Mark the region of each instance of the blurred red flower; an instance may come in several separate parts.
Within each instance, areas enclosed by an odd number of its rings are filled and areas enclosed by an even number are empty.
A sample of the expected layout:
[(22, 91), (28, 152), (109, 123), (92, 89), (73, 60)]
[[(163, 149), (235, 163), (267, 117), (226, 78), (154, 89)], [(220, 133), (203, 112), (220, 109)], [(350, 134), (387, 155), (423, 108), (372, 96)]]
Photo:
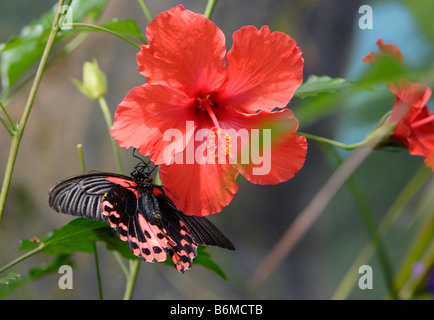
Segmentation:
[[(284, 108), (302, 82), (302, 75), (304, 62), (294, 40), (284, 33), (276, 32), (271, 33), (266, 25), (259, 30), (252, 26), (244, 27), (234, 33), (232, 49), (226, 54), (224, 33), (211, 21), (202, 15), (191, 12), (181, 5), (160, 14), (147, 26), (148, 45), (143, 45), (137, 56), (138, 70), (146, 79), (147, 83), (131, 90), (117, 108), (111, 134), (123, 148), (134, 147), (156, 164), (161, 164), (160, 176), (163, 185), (173, 192), (168, 194), (180, 210), (187, 214), (201, 216), (221, 211), (232, 199), (238, 188), (236, 177), (240, 173), (252, 183), (265, 184), (276, 184), (290, 179), (303, 166), (307, 150), (306, 138), (297, 135), (298, 121), (288, 108), (275, 112), (274, 108)], [(266, 158), (267, 141), (271, 141), (270, 157)], [(253, 153), (253, 149), (261, 149), (263, 155)]]
[(423, 84), (415, 83), (406, 83), (401, 85), (388, 85), (389, 89), (395, 94), (396, 98), (394, 108), (390, 117), (388, 118), (387, 123), (397, 123), (393, 133), (389, 138), (401, 144), (407, 148), (411, 154), (421, 156), (425, 158), (425, 164), (434, 170), (434, 114), (428, 108), (427, 103), (430, 98), (432, 92), (430, 88)]
[(401, 62), (403, 62), (403, 56), (398, 47), (392, 44), (384, 44), (382, 39), (381, 38), (376, 41), (376, 42), (381, 52), (381, 53), (370, 52), (366, 57), (362, 59), (362, 62), (369, 63), (373, 63), (379, 56), (384, 55), (388, 55), (397, 59)]
[[(402, 145), (409, 150), (410, 154), (425, 157), (425, 164), (434, 170), (434, 114), (430, 110), (427, 105), (432, 93), (431, 89), (424, 84), (416, 83), (412, 83), (407, 80), (401, 80), (395, 83), (387, 83), (387, 88), (396, 96), (394, 107), (390, 116), (386, 121), (386, 125), (396, 123), (393, 134), (388, 138)], [(371, 52), (361, 61), (371, 63), (375, 63), (376, 59), (382, 54), (388, 54), (403, 62), (403, 56), (400, 51), (395, 45), (383, 43), (382, 39), (378, 39), (376, 44), (380, 47), (381, 54)]]

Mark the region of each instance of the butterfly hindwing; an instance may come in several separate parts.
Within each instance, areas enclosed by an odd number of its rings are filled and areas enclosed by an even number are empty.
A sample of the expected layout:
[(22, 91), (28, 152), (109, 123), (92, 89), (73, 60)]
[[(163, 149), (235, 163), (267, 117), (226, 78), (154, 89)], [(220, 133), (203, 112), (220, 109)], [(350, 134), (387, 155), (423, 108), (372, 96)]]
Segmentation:
[(179, 224), (179, 230), (186, 229), (197, 245), (208, 245), (217, 246), (232, 250), (236, 249), (230, 240), (210, 221), (204, 217), (200, 217), (185, 215), (182, 211), (178, 210), (172, 200), (163, 192), (156, 195), (162, 214), (174, 224)]
[(168, 241), (170, 245), (168, 249), (175, 267), (180, 271), (183, 272), (191, 267), (193, 258), (197, 256), (197, 245), (211, 245), (218, 246), (232, 250), (236, 250), (233, 245), (221, 232), (215, 225), (205, 218), (185, 215), (182, 211), (178, 210), (171, 199), (165, 194), (162, 188), (155, 186), (154, 193), (158, 202), (161, 213), (163, 229), (172, 241)]

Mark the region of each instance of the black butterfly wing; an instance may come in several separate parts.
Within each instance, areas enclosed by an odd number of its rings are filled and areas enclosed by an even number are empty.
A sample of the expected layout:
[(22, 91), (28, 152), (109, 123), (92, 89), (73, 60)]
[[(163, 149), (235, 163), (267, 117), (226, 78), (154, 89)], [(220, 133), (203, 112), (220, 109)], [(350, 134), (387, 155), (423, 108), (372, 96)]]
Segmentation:
[[(58, 212), (76, 216), (81, 216), (96, 220), (106, 221), (106, 218), (102, 214), (102, 210), (101, 205), (104, 194), (110, 191), (114, 184), (114, 183), (106, 179), (114, 175), (101, 172), (92, 172), (84, 174), (71, 177), (58, 183), (50, 190), (48, 200), (49, 206)], [(122, 179), (131, 180), (130, 178), (120, 175), (116, 176), (117, 178)]]
[(159, 228), (149, 223), (140, 209), (139, 203), (140, 193), (138, 186), (132, 179), (126, 176), (101, 172), (92, 172), (66, 179), (58, 183), (50, 190), (48, 202), (53, 209), (58, 212), (107, 222), (111, 227), (115, 228), (121, 240), (126, 241), (135, 255), (146, 261), (162, 261), (166, 260), (167, 241)]

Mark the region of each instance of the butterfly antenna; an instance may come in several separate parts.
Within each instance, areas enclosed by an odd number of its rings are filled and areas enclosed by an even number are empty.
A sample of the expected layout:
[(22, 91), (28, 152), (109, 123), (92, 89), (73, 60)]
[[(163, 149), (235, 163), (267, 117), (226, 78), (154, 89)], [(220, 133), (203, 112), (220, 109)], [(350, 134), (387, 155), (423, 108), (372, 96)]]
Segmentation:
[(172, 191), (172, 190), (167, 187), (163, 185), (162, 187), (169, 192), (177, 199), (178, 199), (178, 198), (177, 194)]
[(140, 162), (136, 167), (137, 168), (142, 168), (147, 171), (148, 174), (152, 174), (154, 171), (158, 166), (155, 166), (155, 164), (151, 170), (151, 161), (147, 161), (145, 160), (141, 157), (137, 155), (136, 154), (136, 148), (134, 148), (133, 151), (133, 157), (140, 160), (141, 164)]
[(133, 149), (133, 154), (132, 154), (134, 158), (138, 159), (142, 162), (145, 163), (145, 162), (140, 156), (136, 155), (136, 150), (138, 149), (134, 148)]

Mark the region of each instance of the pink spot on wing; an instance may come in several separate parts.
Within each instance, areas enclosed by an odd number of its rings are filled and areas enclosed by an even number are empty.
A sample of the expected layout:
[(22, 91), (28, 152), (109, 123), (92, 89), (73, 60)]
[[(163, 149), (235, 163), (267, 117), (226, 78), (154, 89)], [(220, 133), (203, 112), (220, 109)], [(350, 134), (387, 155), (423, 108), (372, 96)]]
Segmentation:
[(113, 177), (107, 177), (106, 180), (114, 183), (121, 186), (126, 188), (131, 191), (138, 197), (139, 197), (139, 192), (138, 194), (137, 187), (138, 187), (136, 183), (130, 180), (124, 179), (125, 178)]

